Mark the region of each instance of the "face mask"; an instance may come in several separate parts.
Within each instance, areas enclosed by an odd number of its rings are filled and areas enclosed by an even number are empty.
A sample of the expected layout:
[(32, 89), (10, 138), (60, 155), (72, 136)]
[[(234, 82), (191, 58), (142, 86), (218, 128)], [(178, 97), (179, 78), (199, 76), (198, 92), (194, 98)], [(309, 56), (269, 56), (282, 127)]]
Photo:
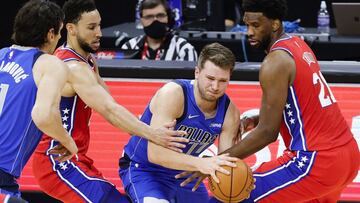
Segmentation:
[(167, 28), (167, 23), (163, 23), (158, 21), (159, 20), (155, 20), (153, 23), (148, 26), (144, 27), (144, 31), (146, 35), (154, 39), (161, 39), (166, 35), (168, 27)]

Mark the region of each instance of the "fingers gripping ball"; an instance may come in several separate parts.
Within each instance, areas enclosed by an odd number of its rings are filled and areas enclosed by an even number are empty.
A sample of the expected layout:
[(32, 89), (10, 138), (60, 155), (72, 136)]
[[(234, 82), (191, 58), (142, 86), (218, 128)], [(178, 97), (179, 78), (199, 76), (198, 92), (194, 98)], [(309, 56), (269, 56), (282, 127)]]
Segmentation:
[(245, 199), (249, 197), (250, 193), (254, 187), (254, 181), (252, 172), (249, 166), (248, 166), (244, 161), (240, 160), (236, 162), (237, 167), (233, 168), (226, 166), (222, 166), (231, 173), (228, 175), (218, 172), (216, 172), (216, 176), (220, 179), (220, 183), (216, 183), (210, 176), (209, 180), (209, 186), (210, 190), (217, 199), (223, 202), (232, 203), (238, 202)]

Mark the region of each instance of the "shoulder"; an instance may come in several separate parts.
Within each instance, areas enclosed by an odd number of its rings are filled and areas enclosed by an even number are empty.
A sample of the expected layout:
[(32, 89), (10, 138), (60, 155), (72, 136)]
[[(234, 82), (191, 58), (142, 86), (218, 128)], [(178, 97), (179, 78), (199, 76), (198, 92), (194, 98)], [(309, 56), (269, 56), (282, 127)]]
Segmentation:
[(174, 82), (171, 82), (167, 83), (158, 90), (155, 95), (153, 99), (158, 102), (159, 101), (164, 104), (166, 103), (173, 104), (175, 105), (179, 103), (183, 103), (184, 99), (184, 94), (181, 86), (178, 84)]
[(287, 52), (283, 50), (274, 50), (269, 53), (265, 58), (261, 65), (260, 73), (275, 74), (286, 73), (290, 71), (290, 69), (295, 68), (295, 62), (291, 55)]
[(65, 62), (66, 64), (69, 68), (69, 70), (73, 72), (74, 71), (90, 70), (89, 65), (86, 63), (82, 61), (74, 60)]
[(153, 113), (156, 112), (165, 112), (169, 113), (175, 117), (175, 118), (179, 118), (181, 115), (183, 111), (184, 105), (184, 98), (182, 88), (180, 85), (174, 82), (169, 82), (162, 87), (157, 91), (155, 95), (152, 99), (150, 103), (150, 109)]
[(96, 75), (94, 74), (95, 72), (90, 68), (88, 64), (82, 61), (72, 60), (74, 61), (70, 61), (66, 62), (67, 67), (68, 65), (69, 71), (69, 79), (70, 83), (85, 83), (86, 80), (86, 84), (87, 83), (91, 81), (91, 83), (95, 83), (96, 81)]
[(162, 87), (158, 90), (156, 94), (159, 95), (163, 95), (167, 97), (169, 97), (169, 96), (178, 98), (183, 95), (183, 91), (181, 85), (175, 82), (168, 82)]
[(47, 54), (41, 54), (34, 64), (34, 69), (43, 72), (53, 72), (68, 71), (68, 69), (64, 62), (62, 61), (57, 57), (53, 55)]
[(60, 82), (65, 82), (68, 76), (69, 72), (69, 70), (65, 63), (59, 59), (55, 56), (47, 54), (42, 54), (36, 61), (34, 64), (33, 69), (34, 79), (36, 84), (39, 85), (39, 83), (42, 79), (43, 78), (52, 78), (50, 79), (53, 83)]

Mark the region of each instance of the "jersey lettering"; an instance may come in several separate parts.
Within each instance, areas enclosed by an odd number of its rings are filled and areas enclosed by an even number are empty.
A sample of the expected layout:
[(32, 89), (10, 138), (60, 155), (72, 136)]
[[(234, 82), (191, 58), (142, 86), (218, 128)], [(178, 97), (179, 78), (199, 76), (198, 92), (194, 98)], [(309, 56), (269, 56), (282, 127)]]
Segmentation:
[(8, 84), (0, 84), (0, 116), (1, 116), (3, 108), (5, 101), (6, 96), (9, 86)]

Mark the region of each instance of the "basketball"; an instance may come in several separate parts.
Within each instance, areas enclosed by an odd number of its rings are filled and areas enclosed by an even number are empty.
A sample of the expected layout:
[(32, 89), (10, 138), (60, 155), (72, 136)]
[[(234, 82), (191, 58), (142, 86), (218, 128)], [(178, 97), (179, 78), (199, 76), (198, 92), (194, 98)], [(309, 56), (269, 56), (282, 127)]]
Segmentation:
[(237, 167), (233, 168), (228, 166), (224, 166), (222, 167), (230, 172), (229, 176), (217, 171), (216, 174), (220, 181), (220, 183), (216, 183), (210, 176), (209, 178), (208, 184), (210, 191), (214, 194), (215, 198), (223, 202), (232, 203), (238, 202), (243, 200), (247, 198), (252, 190), (254, 185), (254, 181), (251, 169), (243, 160), (236, 161)]

